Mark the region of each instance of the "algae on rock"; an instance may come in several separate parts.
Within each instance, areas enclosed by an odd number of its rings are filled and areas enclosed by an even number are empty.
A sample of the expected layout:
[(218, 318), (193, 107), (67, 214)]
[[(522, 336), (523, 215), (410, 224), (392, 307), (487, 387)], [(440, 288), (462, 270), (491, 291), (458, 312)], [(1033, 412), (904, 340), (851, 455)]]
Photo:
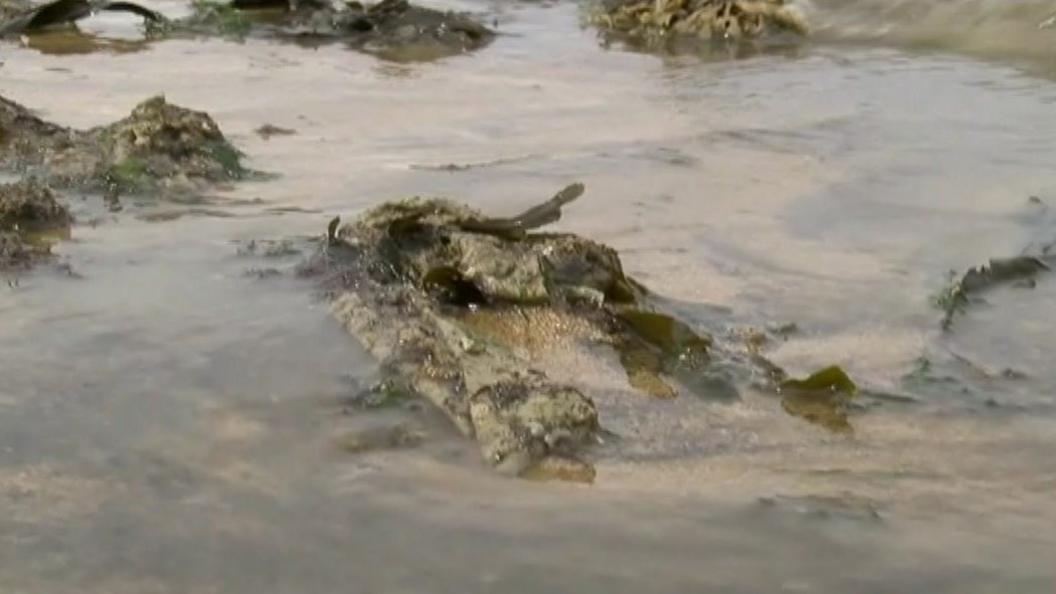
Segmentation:
[[(541, 346), (527, 336), (536, 331), (565, 340), (583, 339), (605, 344), (650, 360), (650, 364), (626, 366), (631, 385), (655, 395), (652, 386), (672, 397), (682, 386), (704, 396), (713, 391), (727, 399), (730, 391), (715, 389), (721, 377), (712, 375), (712, 339), (655, 308), (645, 288), (625, 275), (618, 254), (611, 248), (575, 235), (532, 231), (559, 218), (561, 208), (584, 192), (581, 184), (574, 184), (540, 205), (510, 218), (490, 218), (449, 200), (419, 198), (383, 204), (329, 235), (325, 247), (307, 270), (326, 274), (333, 291), (333, 312), (381, 363), (387, 381), (425, 398), (444, 411), (465, 434), (475, 436), (486, 461), (513, 474), (546, 468), (569, 468), (578, 451), (596, 440), (599, 428), (595, 403), (578, 388), (551, 380), (544, 371), (533, 369), (523, 351)], [(723, 352), (719, 358), (725, 363), (733, 354)], [(547, 464), (551, 456), (565, 462)]]
[(42, 120), (17, 103), (0, 98), (0, 169), (27, 174), (46, 181), (52, 186), (113, 193), (152, 193), (169, 194), (194, 193), (214, 184), (243, 179), (251, 172), (241, 164), (242, 154), (228, 142), (214, 121), (206, 113), (175, 106), (158, 95), (137, 105), (129, 116), (112, 124), (82, 131), (65, 128)]
[(48, 187), (36, 181), (31, 180), (0, 185), (0, 230), (37, 230), (70, 225), (71, 218), (66, 207), (59, 203), (54, 194)]
[(790, 31), (798, 35), (806, 35), (810, 29), (800, 9), (785, 0), (602, 0), (591, 10), (590, 22), (605, 30), (652, 42), (667, 38), (680, 37), (711, 39), (741, 39), (758, 37), (770, 32)]
[(59, 203), (49, 188), (35, 181), (22, 181), (8, 184), (0, 184), (0, 271), (25, 269), (50, 255), (50, 244), (45, 235), (50, 232), (67, 230), (72, 220), (65, 206)]

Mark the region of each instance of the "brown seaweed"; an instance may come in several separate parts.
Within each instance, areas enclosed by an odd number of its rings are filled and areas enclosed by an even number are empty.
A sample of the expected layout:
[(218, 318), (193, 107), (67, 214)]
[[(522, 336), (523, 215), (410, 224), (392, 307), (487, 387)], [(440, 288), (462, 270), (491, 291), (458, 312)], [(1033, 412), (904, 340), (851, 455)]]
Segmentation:
[(161, 22), (166, 19), (158, 13), (140, 5), (126, 1), (104, 2), (90, 2), (86, 0), (56, 0), (30, 9), (0, 24), (0, 37), (11, 35), (18, 35), (40, 31), (49, 28), (73, 23), (86, 17), (97, 11), (128, 12), (142, 17), (148, 22)]

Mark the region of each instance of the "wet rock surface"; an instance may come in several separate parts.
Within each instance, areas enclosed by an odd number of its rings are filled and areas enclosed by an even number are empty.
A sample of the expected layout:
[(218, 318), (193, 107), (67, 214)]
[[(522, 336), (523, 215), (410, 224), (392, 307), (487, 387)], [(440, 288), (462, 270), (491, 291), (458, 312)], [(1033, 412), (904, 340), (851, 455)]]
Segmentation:
[(60, 203), (50, 189), (40, 183), (32, 181), (22, 181), (17, 183), (0, 184), (0, 272), (26, 269), (36, 262), (50, 256), (50, 244), (42, 234), (67, 229), (72, 220), (66, 207)]
[(511, 218), (490, 218), (450, 200), (418, 198), (383, 204), (342, 228), (332, 222), (326, 247), (303, 271), (325, 276), (335, 315), (381, 362), (388, 389), (421, 395), (442, 410), (464, 434), (476, 437), (484, 458), (502, 472), (587, 476), (583, 469), (572, 471), (584, 448), (597, 441), (600, 428), (595, 402), (578, 387), (553, 381), (544, 370), (534, 369), (522, 348), (546, 348), (549, 336), (602, 343), (618, 350), (631, 385), (652, 396), (675, 397), (682, 389), (702, 397), (728, 399), (733, 379), (714, 371), (739, 369), (740, 378), (771, 384), (779, 374), (775, 367), (758, 365), (656, 308), (646, 289), (625, 275), (618, 254), (611, 248), (576, 235), (535, 232), (536, 228), (559, 219), (560, 209), (583, 193), (583, 186), (575, 183), (544, 203)]
[(659, 43), (668, 38), (676, 37), (697, 38), (709, 40), (726, 40), (749, 39), (786, 31), (805, 36), (809, 29), (805, 18), (799, 9), (782, 0), (605, 0), (593, 8), (590, 20), (603, 30), (629, 36), (653, 43)]
[(25, 181), (0, 185), (0, 229), (10, 230), (14, 229), (33, 230), (67, 226), (70, 222), (70, 216), (65, 206), (60, 204), (53, 192), (46, 185), (33, 181)]
[(415, 426), (404, 423), (392, 423), (387, 425), (368, 427), (346, 432), (337, 439), (337, 446), (346, 453), (358, 454), (376, 451), (406, 449), (417, 447), (426, 438), (426, 433)]
[(112, 124), (83, 131), (66, 128), (44, 121), (19, 104), (0, 98), (0, 169), (18, 173), (44, 180), (52, 186), (115, 194), (138, 193), (193, 193), (214, 184), (245, 178), (249, 172), (241, 166), (241, 154), (228, 142), (212, 119), (207, 114), (170, 104), (160, 95), (138, 104), (128, 117)]
[(0, 22), (5, 22), (14, 18), (20, 15), (24, 12), (31, 9), (32, 5), (28, 2), (24, 0), (5, 0), (0, 3)]
[(90, 2), (86, 0), (55, 0), (34, 6), (26, 2), (10, 2), (0, 6), (0, 37), (9, 37), (37, 32), (70, 25), (98, 11), (128, 12), (143, 17), (149, 24), (165, 20), (161, 15), (140, 5), (122, 0), (111, 2), (96, 0)]
[(237, 0), (230, 2), (195, 1), (191, 16), (172, 19), (136, 3), (121, 1), (58, 0), (35, 5), (19, 0), (0, 4), (0, 38), (13, 38), (73, 26), (78, 21), (96, 12), (109, 11), (128, 12), (143, 18), (144, 26), (143, 43), (168, 37), (213, 36), (242, 39), (248, 36), (270, 37), (310, 45), (332, 42), (342, 42), (355, 49), (395, 60), (427, 60), (476, 50), (488, 44), (495, 36), (495, 32), (465, 14), (414, 5), (405, 0), (386, 0), (368, 5), (357, 2), (329, 2), (322, 0)]
[(464, 14), (418, 6), (403, 0), (385, 0), (369, 5), (354, 1), (334, 3), (317, 0), (299, 1), (277, 0), (237, 0), (230, 4), (202, 2), (197, 4), (195, 15), (166, 24), (167, 33), (175, 35), (186, 34), (236, 36), (259, 35), (276, 37), (308, 44), (340, 41), (356, 49), (395, 59), (427, 59), (463, 53), (483, 47), (495, 37), (493, 31)]

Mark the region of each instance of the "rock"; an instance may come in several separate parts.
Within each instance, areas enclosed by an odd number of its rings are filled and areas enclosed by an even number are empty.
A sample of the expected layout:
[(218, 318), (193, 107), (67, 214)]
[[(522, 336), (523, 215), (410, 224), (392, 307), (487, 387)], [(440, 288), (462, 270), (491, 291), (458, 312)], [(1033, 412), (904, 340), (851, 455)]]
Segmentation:
[(52, 159), (74, 145), (77, 135), (71, 130), (43, 121), (23, 106), (0, 96), (0, 169), (17, 172), (43, 163)]
[(246, 174), (240, 163), (241, 154), (229, 144), (214, 121), (204, 112), (194, 111), (167, 103), (164, 97), (156, 96), (141, 103), (135, 107), (129, 117), (109, 125), (88, 131), (89, 140), (101, 150), (102, 161), (99, 168), (108, 181), (129, 190), (140, 190), (157, 180), (172, 181), (190, 179), (218, 182), (241, 178)]
[(508, 464), (511, 451), (524, 454), (509, 470), (519, 474), (525, 468), (520, 461), (533, 461), (542, 459), (552, 452), (573, 451), (582, 445), (590, 442), (598, 428), (597, 412), (592, 402), (575, 388), (555, 385), (538, 376), (510, 379), (483, 387), (470, 397), (470, 418), (485, 459), (496, 465)]
[(338, 438), (338, 446), (344, 451), (350, 453), (363, 453), (372, 451), (413, 448), (421, 444), (425, 437), (425, 433), (408, 425), (400, 423), (388, 426), (366, 428), (348, 432)]
[(303, 274), (319, 274), (332, 299), (332, 312), (381, 363), (385, 390), (418, 395), (442, 410), (465, 435), (475, 437), (485, 460), (501, 471), (517, 476), (550, 457), (576, 459), (585, 448), (597, 442), (600, 429), (595, 404), (579, 387), (555, 381), (531, 364), (534, 353), (565, 341), (582, 341), (611, 345), (628, 356), (621, 356), (632, 386), (671, 398), (684, 388), (706, 397), (737, 398), (726, 384), (725, 368), (741, 369), (743, 377), (773, 372), (734, 350), (715, 344), (711, 338), (655, 308), (646, 289), (625, 275), (618, 254), (609, 247), (572, 234), (536, 233), (535, 228), (559, 219), (561, 208), (583, 193), (582, 185), (572, 184), (547, 201), (511, 218), (491, 218), (450, 200), (416, 198), (383, 204), (329, 234), (318, 255), (303, 266)]
[[(483, 47), (494, 38), (494, 32), (466, 15), (413, 5), (406, 0), (386, 0), (370, 5), (354, 1), (333, 4), (316, 0), (237, 0), (230, 4), (203, 2), (196, 4), (196, 14), (169, 24), (168, 33), (174, 35), (183, 33), (243, 36), (252, 34), (313, 43), (340, 41), (355, 49), (394, 59), (428, 59), (462, 53)], [(267, 10), (266, 16), (257, 16), (258, 10)]]
[(810, 31), (805, 18), (799, 10), (783, 0), (604, 0), (593, 11), (591, 22), (605, 30), (651, 41), (675, 37), (684, 37), (710, 39), (738, 39), (753, 38), (777, 31), (789, 31), (804, 36)]
[(52, 186), (121, 194), (125, 193), (178, 194), (194, 193), (217, 183), (242, 179), (251, 173), (241, 165), (242, 154), (228, 142), (215, 123), (207, 114), (173, 105), (160, 96), (148, 99), (135, 107), (130, 116), (112, 124), (83, 131), (73, 130), (43, 121), (16, 103), (0, 98), (0, 170), (30, 173)]
[(55, 231), (64, 232), (69, 226), (71, 218), (65, 206), (59, 203), (48, 187), (36, 181), (21, 181), (0, 185), (0, 271), (24, 270), (50, 255), (50, 243), (45, 240), (44, 234)]
[(0, 184), (0, 229), (13, 230), (37, 230), (69, 226), (71, 219), (68, 210), (58, 202), (53, 193), (48, 187), (36, 181), (23, 181), (9, 184)]

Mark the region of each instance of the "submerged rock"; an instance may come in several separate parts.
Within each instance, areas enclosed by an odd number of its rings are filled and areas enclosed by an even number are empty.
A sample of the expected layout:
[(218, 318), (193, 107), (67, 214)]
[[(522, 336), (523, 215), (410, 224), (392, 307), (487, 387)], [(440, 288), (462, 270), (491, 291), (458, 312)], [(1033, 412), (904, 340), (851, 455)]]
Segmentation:
[(653, 42), (672, 37), (685, 37), (717, 40), (755, 38), (770, 33), (788, 31), (804, 36), (809, 30), (805, 17), (798, 8), (783, 0), (602, 0), (592, 11), (590, 20), (602, 29)]
[(13, 270), (26, 269), (36, 262), (50, 256), (50, 244), (45, 233), (66, 230), (71, 222), (71, 218), (66, 207), (59, 203), (50, 189), (40, 183), (32, 181), (21, 181), (16, 183), (0, 184), (0, 272)]
[(4, 0), (0, 2), (0, 23), (5, 23), (19, 16), (26, 11), (30, 10), (32, 6), (28, 0)]
[(367, 427), (347, 432), (338, 437), (337, 444), (342, 451), (356, 454), (377, 451), (415, 448), (427, 437), (423, 431), (413, 426), (403, 423)]
[(207, 114), (173, 105), (160, 96), (146, 100), (135, 107), (129, 117), (108, 125), (82, 131), (62, 127), (42, 120), (17, 103), (0, 98), (0, 169), (28, 174), (47, 181), (50, 185), (116, 194), (135, 193), (185, 193), (198, 191), (209, 185), (245, 178), (250, 172), (241, 165), (242, 154), (228, 142), (215, 123)]
[(490, 218), (452, 201), (413, 199), (383, 204), (342, 228), (332, 222), (325, 248), (306, 270), (326, 274), (333, 295), (333, 313), (381, 361), (388, 388), (423, 396), (443, 411), (467, 435), (475, 436), (485, 459), (502, 471), (520, 475), (549, 458), (574, 461), (583, 448), (596, 441), (599, 425), (595, 403), (577, 387), (553, 381), (544, 371), (533, 369), (524, 352), (552, 340), (591, 340), (635, 355), (622, 359), (631, 385), (651, 394), (654, 387), (670, 398), (684, 388), (702, 397), (728, 399), (730, 390), (713, 371), (735, 362), (745, 378), (773, 372), (714, 344), (710, 337), (655, 309), (645, 288), (625, 275), (618, 254), (609, 247), (575, 235), (533, 232), (538, 227), (559, 219), (561, 208), (584, 192), (581, 184), (573, 184), (544, 203), (511, 218)]
[(71, 220), (67, 208), (59, 203), (52, 191), (47, 186), (35, 181), (23, 181), (15, 183), (0, 184), (0, 230), (37, 230), (68, 226)]
[(243, 37), (250, 34), (268, 35), (310, 43), (341, 41), (357, 49), (397, 59), (425, 59), (462, 53), (483, 47), (493, 39), (494, 32), (466, 15), (413, 5), (406, 0), (385, 0), (368, 6), (357, 1), (329, 2), (322, 0), (236, 0), (229, 4), (202, 2), (195, 3), (195, 14), (185, 19), (174, 21), (167, 26), (170, 33), (178, 35), (182, 32)]
[(198, 180), (212, 183), (240, 179), (247, 173), (240, 163), (241, 153), (228, 142), (213, 119), (203, 112), (186, 109), (169, 103), (161, 95), (142, 102), (135, 107), (129, 117), (104, 127), (87, 131), (88, 141), (100, 148), (102, 155), (101, 167), (108, 182), (132, 190), (143, 189), (157, 180), (172, 184)]

